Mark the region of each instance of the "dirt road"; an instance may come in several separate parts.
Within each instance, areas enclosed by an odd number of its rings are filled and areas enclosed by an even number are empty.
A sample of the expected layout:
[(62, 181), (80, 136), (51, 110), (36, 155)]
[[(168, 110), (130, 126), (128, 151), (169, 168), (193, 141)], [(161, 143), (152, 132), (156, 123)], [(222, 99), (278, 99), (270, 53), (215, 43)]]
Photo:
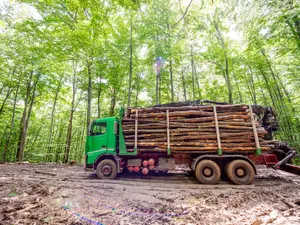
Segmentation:
[(111, 225), (118, 224), (180, 224), (184, 225), (193, 224), (248, 224), (252, 225), (269, 224), (300, 224), (300, 176), (292, 175), (284, 172), (267, 169), (263, 167), (259, 168), (254, 184), (247, 186), (235, 186), (224, 180), (217, 185), (200, 185), (194, 177), (183, 169), (176, 173), (169, 173), (165, 175), (137, 176), (126, 174), (116, 180), (105, 181), (96, 179), (96, 175), (89, 172), (84, 172), (82, 166), (71, 166), (51, 164), (1, 164), (0, 169), (0, 224), (99, 224)]

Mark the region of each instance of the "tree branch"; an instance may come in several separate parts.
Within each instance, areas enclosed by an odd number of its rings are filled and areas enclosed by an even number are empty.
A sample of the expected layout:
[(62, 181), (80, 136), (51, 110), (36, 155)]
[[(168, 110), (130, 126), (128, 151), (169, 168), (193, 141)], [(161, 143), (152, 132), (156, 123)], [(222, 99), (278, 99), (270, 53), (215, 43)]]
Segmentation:
[(189, 4), (186, 9), (183, 15), (182, 16), (172, 27), (173, 28), (183, 19), (184, 19), (193, 1), (194, 0), (191, 0), (189, 3)]

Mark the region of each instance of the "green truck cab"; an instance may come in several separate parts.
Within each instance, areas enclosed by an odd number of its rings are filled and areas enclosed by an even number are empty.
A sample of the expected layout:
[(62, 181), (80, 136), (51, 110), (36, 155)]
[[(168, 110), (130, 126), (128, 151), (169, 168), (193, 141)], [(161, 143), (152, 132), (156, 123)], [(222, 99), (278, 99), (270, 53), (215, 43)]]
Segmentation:
[[(121, 124), (123, 120), (116, 117), (108, 117), (94, 120), (90, 127), (90, 132), (86, 140), (85, 157), (84, 161), (86, 170), (92, 169), (96, 170), (98, 178), (105, 179), (114, 179), (117, 173), (121, 173), (123, 169), (121, 165), (121, 161), (122, 157), (138, 155), (136, 150), (128, 152), (126, 148), (124, 136)], [(120, 117), (121, 119), (124, 112), (124, 109), (120, 109)]]

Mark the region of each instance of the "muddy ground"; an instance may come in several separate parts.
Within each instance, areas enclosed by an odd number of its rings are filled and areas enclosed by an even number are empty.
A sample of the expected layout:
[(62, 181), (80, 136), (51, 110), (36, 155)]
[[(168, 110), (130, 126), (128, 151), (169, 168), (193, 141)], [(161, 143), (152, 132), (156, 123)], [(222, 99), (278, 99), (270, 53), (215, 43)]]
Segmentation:
[(253, 185), (245, 186), (237, 186), (225, 181), (221, 182), (217, 185), (200, 185), (196, 179), (181, 166), (179, 172), (175, 172), (148, 176), (127, 174), (120, 176), (115, 180), (97, 180), (95, 174), (84, 171), (82, 166), (77, 166), (50, 164), (1, 164), (0, 169), (0, 224), (99, 224), (111, 225), (118, 224), (180, 224), (184, 225), (193, 224), (248, 224), (252, 225), (269, 224), (300, 224), (300, 176), (290, 174), (260, 167)]

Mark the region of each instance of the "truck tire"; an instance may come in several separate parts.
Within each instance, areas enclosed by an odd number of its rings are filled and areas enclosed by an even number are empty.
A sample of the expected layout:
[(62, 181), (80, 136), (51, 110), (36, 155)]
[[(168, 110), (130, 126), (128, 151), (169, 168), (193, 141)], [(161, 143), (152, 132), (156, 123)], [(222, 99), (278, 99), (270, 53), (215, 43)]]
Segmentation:
[(215, 184), (219, 182), (221, 175), (220, 166), (219, 168), (218, 164), (211, 160), (201, 160), (201, 161), (197, 163), (197, 165), (195, 169), (195, 173), (196, 177), (200, 183), (205, 184)]
[(247, 185), (252, 184), (253, 180), (254, 180), (255, 172), (251, 164), (244, 160), (234, 160), (227, 165), (226, 164), (225, 171), (227, 176), (234, 184), (241, 185)]
[(117, 175), (117, 166), (115, 162), (113, 160), (109, 159), (105, 159), (103, 160), (98, 163), (96, 171), (98, 179), (114, 179)]

